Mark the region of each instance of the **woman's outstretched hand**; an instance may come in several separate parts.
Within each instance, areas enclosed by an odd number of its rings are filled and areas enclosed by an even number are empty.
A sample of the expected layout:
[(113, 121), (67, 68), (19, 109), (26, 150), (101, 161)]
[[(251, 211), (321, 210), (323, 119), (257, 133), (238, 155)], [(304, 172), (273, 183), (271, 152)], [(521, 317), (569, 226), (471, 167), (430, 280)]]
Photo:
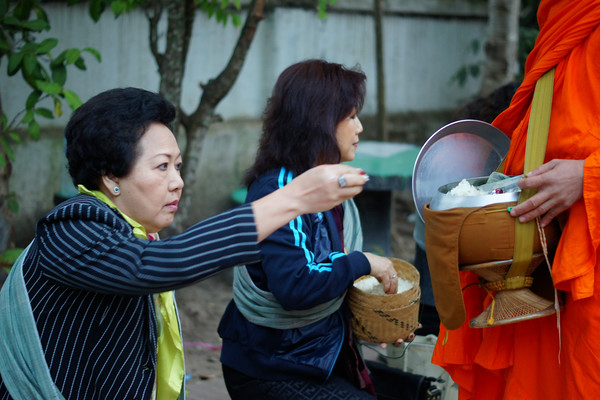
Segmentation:
[(363, 185), (367, 182), (369, 178), (362, 170), (342, 164), (333, 164), (331, 165), (321, 165), (311, 169), (293, 179), (284, 189), (289, 189), (293, 198), (297, 199), (302, 214), (326, 211), (359, 194), (363, 190)]

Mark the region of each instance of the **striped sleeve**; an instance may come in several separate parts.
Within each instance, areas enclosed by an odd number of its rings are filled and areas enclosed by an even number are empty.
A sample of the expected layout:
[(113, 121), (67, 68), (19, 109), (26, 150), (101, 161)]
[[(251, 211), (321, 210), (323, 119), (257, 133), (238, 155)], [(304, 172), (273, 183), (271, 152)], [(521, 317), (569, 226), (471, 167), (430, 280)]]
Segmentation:
[(181, 234), (159, 241), (149, 241), (133, 237), (130, 226), (116, 213), (94, 199), (86, 200), (74, 202), (52, 213), (38, 224), (38, 234), (40, 250), (39, 264), (44, 274), (50, 279), (67, 286), (104, 293), (139, 295), (177, 289), (210, 276), (226, 268), (240, 264), (254, 262), (260, 259), (253, 213), (249, 204), (225, 212), (196, 224)]

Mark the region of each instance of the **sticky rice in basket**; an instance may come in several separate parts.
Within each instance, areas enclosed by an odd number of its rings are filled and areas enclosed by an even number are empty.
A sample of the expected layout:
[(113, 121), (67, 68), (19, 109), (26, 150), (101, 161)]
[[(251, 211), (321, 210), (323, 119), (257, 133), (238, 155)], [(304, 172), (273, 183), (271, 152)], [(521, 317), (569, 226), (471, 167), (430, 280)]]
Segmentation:
[(406, 339), (418, 326), (418, 315), (420, 298), (419, 273), (416, 268), (406, 261), (390, 257), (398, 277), (398, 294), (385, 294), (381, 285), (374, 277), (364, 276), (356, 280), (353, 286), (348, 293), (348, 301), (352, 315), (352, 326), (355, 337), (361, 340), (374, 343), (391, 343), (399, 339)]

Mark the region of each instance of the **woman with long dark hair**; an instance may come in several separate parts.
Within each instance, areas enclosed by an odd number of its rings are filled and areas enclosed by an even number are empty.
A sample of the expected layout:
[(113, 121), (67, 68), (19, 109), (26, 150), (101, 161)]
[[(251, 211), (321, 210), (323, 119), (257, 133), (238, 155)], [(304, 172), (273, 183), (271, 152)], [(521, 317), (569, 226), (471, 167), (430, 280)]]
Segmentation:
[[(354, 250), (356, 237), (351, 230), (357, 225), (343, 223), (353, 214), (351, 209), (339, 206), (329, 211), (302, 215), (276, 231), (261, 243), (261, 261), (234, 269), (234, 298), (226, 310), (218, 330), (223, 339), (222, 360), (226, 385), (232, 399), (372, 399), (375, 394), (369, 375), (352, 334), (345, 294), (356, 279), (364, 275), (373, 275), (383, 284), (386, 292), (393, 293), (398, 289), (395, 271), (389, 259), (372, 254)], [(252, 202), (292, 182), (296, 176), (317, 165), (350, 161), (354, 158), (362, 128), (358, 115), (364, 103), (366, 75), (358, 69), (349, 69), (341, 65), (318, 60), (308, 60), (290, 66), (279, 76), (265, 110), (263, 131), (255, 163), (246, 174), (245, 181), (249, 188), (246, 202)]]

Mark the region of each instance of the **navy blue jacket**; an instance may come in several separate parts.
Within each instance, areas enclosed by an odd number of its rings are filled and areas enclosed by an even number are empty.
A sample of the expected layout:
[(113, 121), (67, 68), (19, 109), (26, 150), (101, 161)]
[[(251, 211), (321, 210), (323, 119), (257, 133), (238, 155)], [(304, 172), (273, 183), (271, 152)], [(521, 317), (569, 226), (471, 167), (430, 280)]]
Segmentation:
[[(78, 195), (58, 206), (38, 222), (35, 241), (26, 258), (23, 268), (24, 277), (38, 331), (52, 378), (66, 399), (104, 400), (111, 399), (150, 399), (155, 378), (156, 362), (156, 336), (157, 324), (152, 294), (179, 288), (214, 274), (225, 268), (259, 259), (256, 229), (251, 206), (243, 206), (198, 223), (181, 234), (159, 241), (149, 241), (135, 237), (129, 224), (115, 211), (92, 196)], [(0, 400), (11, 399), (0, 378)]]
[[(308, 214), (299, 217), (284, 226), (260, 243), (261, 262), (247, 265), (248, 272), (257, 286), (272, 293), (284, 309), (291, 310), (309, 309), (344, 294), (358, 277), (370, 274), (370, 265), (366, 257), (360, 252), (344, 253), (332, 213), (328, 211), (324, 213)], [(256, 325), (247, 321), (231, 300), (219, 325), (219, 333), (223, 340), (221, 359), (222, 363), (249, 376), (269, 380), (291, 379), (306, 375), (324, 380), (329, 377), (346, 337), (348, 311), (345, 303), (338, 311), (310, 325), (292, 329), (275, 329)], [(256, 200), (283, 186), (292, 179), (292, 174), (283, 168), (265, 174), (251, 185), (248, 192), (247, 203)]]

